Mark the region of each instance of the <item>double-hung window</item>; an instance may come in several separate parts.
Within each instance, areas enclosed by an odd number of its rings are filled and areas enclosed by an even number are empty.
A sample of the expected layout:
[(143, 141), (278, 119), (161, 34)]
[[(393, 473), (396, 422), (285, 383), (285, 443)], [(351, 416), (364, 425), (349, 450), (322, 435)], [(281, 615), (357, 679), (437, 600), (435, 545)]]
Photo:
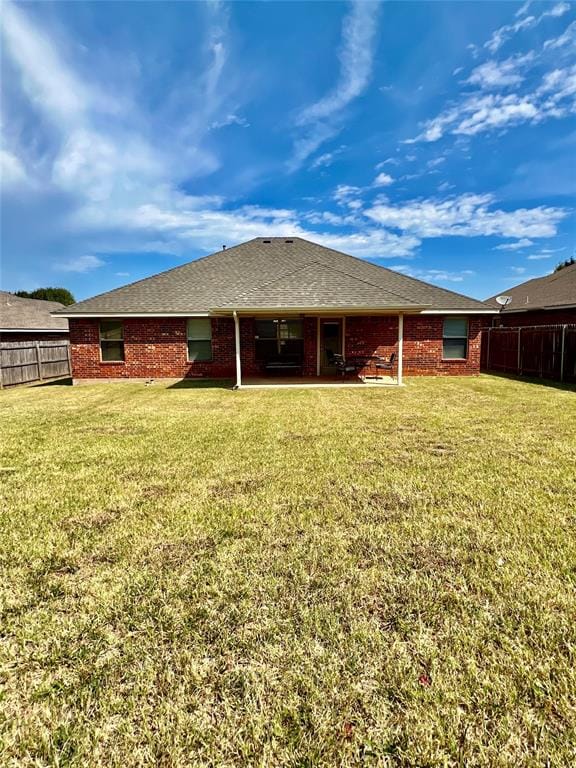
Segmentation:
[(212, 361), (212, 344), (211, 319), (206, 317), (189, 318), (187, 325), (188, 359), (191, 362)]
[(120, 362), (124, 361), (123, 322), (115, 320), (100, 321), (100, 339), (101, 361), (106, 362)]
[(468, 337), (468, 321), (466, 317), (445, 317), (443, 327), (443, 359), (467, 359)]

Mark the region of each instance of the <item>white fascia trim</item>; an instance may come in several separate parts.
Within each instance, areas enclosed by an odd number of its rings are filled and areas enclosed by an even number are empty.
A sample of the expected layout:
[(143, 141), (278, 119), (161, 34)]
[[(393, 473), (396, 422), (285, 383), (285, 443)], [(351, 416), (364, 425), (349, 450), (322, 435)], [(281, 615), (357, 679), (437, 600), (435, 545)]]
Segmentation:
[(458, 315), (489, 314), (490, 315), (495, 314), (499, 314), (499, 310), (495, 309), (477, 310), (460, 309), (460, 310), (447, 309), (445, 310), (424, 310), (419, 314), (436, 315), (447, 315), (451, 314)]
[(125, 317), (136, 318), (159, 317), (167, 318), (172, 317), (207, 317), (211, 314), (207, 312), (184, 312), (162, 313), (147, 313), (107, 312), (102, 312), (98, 313), (70, 313), (66, 314), (62, 313), (55, 314), (52, 316), (68, 318), (70, 319), (77, 318), (85, 319), (92, 318), (120, 318)]
[(51, 328), (47, 329), (39, 328), (25, 328), (21, 329), (9, 328), (0, 328), (0, 333), (26, 333), (30, 334), (35, 333), (68, 333), (70, 329), (66, 328), (57, 329)]

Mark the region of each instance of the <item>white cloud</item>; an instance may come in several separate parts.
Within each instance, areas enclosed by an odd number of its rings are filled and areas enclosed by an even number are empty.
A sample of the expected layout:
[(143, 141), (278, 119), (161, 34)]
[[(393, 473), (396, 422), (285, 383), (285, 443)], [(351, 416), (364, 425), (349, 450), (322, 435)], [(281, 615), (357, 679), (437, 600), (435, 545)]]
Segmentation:
[[(529, 15), (512, 24), (505, 25), (494, 32), (490, 39), (483, 46), (494, 53), (513, 36), (520, 31), (534, 27), (541, 23), (545, 18), (550, 17), (558, 18), (562, 16), (570, 10), (570, 4), (566, 2), (559, 2), (544, 12), (539, 16)], [(517, 12), (516, 17), (522, 16), (525, 10), (521, 13)], [(522, 7), (527, 9), (527, 5)]]
[(576, 21), (573, 21), (560, 36), (546, 40), (543, 46), (544, 50), (555, 49), (568, 45), (576, 46)]
[(29, 180), (24, 166), (20, 159), (14, 154), (4, 149), (0, 149), (0, 182), (2, 189), (14, 188), (23, 186), (27, 184)]
[(374, 180), (373, 185), (377, 187), (382, 186), (386, 186), (390, 185), (394, 183), (394, 178), (384, 172), (380, 172)]
[(494, 250), (506, 250), (511, 251), (520, 250), (533, 245), (533, 241), (527, 238), (521, 238), (521, 239), (511, 243), (507, 243), (496, 246)]
[(374, 47), (378, 14), (378, 4), (359, 0), (353, 0), (350, 12), (344, 19), (342, 31), (342, 45), (339, 53), (340, 67), (339, 78), (334, 89), (315, 103), (301, 111), (297, 116), (295, 122), (297, 127), (304, 129), (305, 135), (295, 141), (293, 157), (289, 163), (290, 170), (295, 170), (324, 142), (338, 133), (339, 129), (337, 124), (345, 108), (367, 88), (372, 72)]
[(520, 209), (509, 211), (493, 209), (494, 199), (491, 195), (464, 194), (441, 201), (437, 200), (414, 200), (401, 205), (377, 204), (364, 212), (367, 217), (380, 225), (411, 233), (420, 238), (426, 238), (448, 236), (493, 236), (523, 238), (555, 236), (558, 223), (567, 215), (567, 211), (557, 208), (541, 206), (530, 209)]
[(523, 275), (526, 271), (526, 267), (512, 266), (511, 265), (510, 270), (513, 272), (518, 275)]
[(210, 129), (213, 130), (221, 129), (221, 128), (229, 126), (234, 125), (245, 128), (250, 127), (250, 123), (243, 117), (237, 115), (233, 113), (229, 113), (224, 118), (215, 121), (210, 125)]
[(427, 282), (436, 283), (459, 283), (463, 282), (468, 278), (477, 274), (472, 270), (450, 271), (450, 270), (430, 268), (431, 269), (420, 269), (412, 267), (411, 265), (400, 264), (390, 267), (407, 275)]
[(130, 275), (130, 273), (129, 272), (119, 271), (120, 272), (115, 272), (115, 275), (119, 277), (129, 277)]
[(532, 3), (532, 0), (527, 0), (518, 10), (514, 16), (519, 17), (525, 15), (528, 11)]
[(331, 152), (324, 153), (313, 160), (309, 167), (309, 170), (313, 170), (324, 167), (328, 167), (333, 164), (337, 156), (341, 154), (346, 148), (344, 144), (339, 147)]
[(552, 258), (552, 255), (547, 253), (541, 253), (537, 254), (533, 254), (528, 256), (527, 259), (530, 260), (541, 260), (548, 259)]
[(392, 165), (396, 166), (400, 165), (400, 161), (398, 158), (390, 157), (380, 162), (374, 167), (376, 171), (380, 170), (387, 165)]
[(75, 257), (63, 262), (59, 262), (54, 265), (54, 269), (64, 272), (70, 272), (85, 273), (97, 268), (104, 266), (105, 262), (101, 259), (92, 255), (82, 255), (84, 256)]
[(466, 83), (478, 86), (485, 89), (497, 88), (520, 84), (524, 80), (524, 76), (520, 71), (521, 69), (534, 60), (535, 56), (532, 52), (524, 55), (519, 55), (513, 56), (503, 61), (490, 60), (483, 63), (476, 67), (466, 81)]

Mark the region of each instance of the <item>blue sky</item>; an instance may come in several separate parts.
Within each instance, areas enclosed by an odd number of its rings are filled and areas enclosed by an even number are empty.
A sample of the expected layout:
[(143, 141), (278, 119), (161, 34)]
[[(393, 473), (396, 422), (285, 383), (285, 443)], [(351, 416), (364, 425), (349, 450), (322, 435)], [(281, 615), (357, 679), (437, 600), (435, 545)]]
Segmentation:
[(533, 276), (543, 275), (574, 252), (576, 45), (576, 7), (566, 2), (294, 2), (173, 2), (10, 2), (2, 2), (2, 288), (12, 290), (62, 284), (82, 299), (256, 236), (299, 235), (481, 299)]

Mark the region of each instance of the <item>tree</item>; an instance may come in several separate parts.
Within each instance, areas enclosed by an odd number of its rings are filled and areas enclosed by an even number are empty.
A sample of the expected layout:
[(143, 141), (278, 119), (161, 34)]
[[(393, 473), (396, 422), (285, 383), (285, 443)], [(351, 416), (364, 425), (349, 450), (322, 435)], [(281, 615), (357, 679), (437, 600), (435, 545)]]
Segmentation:
[(58, 302), (67, 306), (75, 303), (75, 299), (73, 295), (68, 289), (59, 287), (49, 287), (45, 288), (40, 288), (30, 292), (24, 291), (18, 291), (14, 294), (19, 297)]
[(556, 266), (554, 271), (557, 272), (563, 269), (576, 263), (576, 260), (574, 256), (572, 256), (561, 262)]

